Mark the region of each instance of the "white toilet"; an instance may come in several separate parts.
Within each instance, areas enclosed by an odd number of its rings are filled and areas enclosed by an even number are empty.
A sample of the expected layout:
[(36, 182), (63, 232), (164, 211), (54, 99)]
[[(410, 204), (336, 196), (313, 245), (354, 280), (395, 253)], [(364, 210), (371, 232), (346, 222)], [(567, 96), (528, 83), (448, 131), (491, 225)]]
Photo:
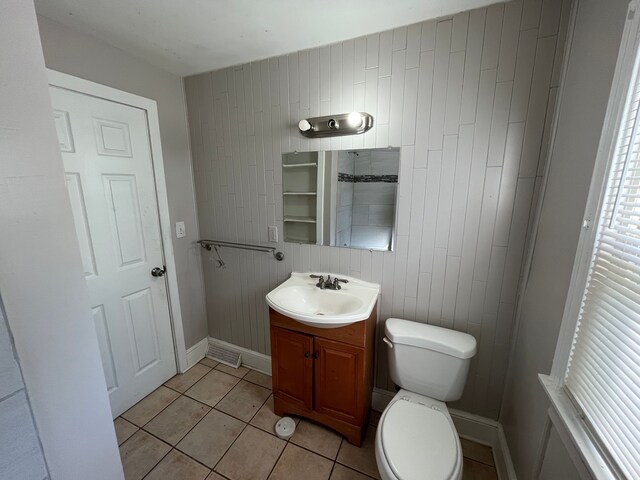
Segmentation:
[(458, 436), (445, 402), (459, 399), (463, 391), (471, 358), (476, 354), (476, 341), (473, 336), (452, 330), (405, 320), (391, 318), (386, 321), (384, 342), (388, 345), (389, 368), (392, 381), (401, 388), (382, 414), (376, 434), (376, 459), (382, 480), (460, 480), (462, 476), (462, 451)]

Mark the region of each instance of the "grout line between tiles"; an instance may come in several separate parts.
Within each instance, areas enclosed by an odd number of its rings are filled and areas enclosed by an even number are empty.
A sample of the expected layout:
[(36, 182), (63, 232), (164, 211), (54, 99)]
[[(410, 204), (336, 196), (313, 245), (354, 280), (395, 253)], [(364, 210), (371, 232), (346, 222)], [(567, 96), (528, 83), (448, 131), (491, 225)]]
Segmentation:
[(280, 454), (273, 465), (273, 466), (269, 472), (269, 473), (266, 478), (268, 480), (271, 475), (276, 467), (281, 458), (290, 442), (288, 441), (291, 439), (287, 439), (284, 447), (280, 453)]
[(245, 382), (264, 388), (270, 391), (270, 392), (266, 399), (260, 405), (255, 412), (248, 421), (245, 422), (244, 420), (237, 417), (231, 414), (215, 408), (219, 404), (225, 399), (227, 395), (237, 387), (244, 378), (241, 378), (239, 382), (230, 389), (221, 400), (217, 402), (213, 408), (220, 412), (233, 417), (247, 424), (249, 424), (268, 400), (273, 394), (272, 390), (266, 388), (261, 386), (245, 380)]
[[(152, 432), (145, 429), (146, 428), (142, 428), (140, 429), (147, 433), (169, 445), (171, 445), (172, 448), (176, 448), (178, 443), (182, 441), (210, 412), (214, 408), (209, 407), (209, 412), (208, 412), (185, 433), (180, 439), (176, 441), (176, 445), (172, 445), (168, 442)], [(180, 450), (182, 453), (186, 453), (184, 452), (183, 452)], [(191, 397), (186, 397), (189, 398)]]
[[(176, 443), (176, 447), (173, 448), (177, 448), (178, 443), (180, 443), (185, 437), (190, 434), (192, 430), (196, 428), (196, 427), (211, 411), (215, 409), (216, 411), (221, 413), (226, 414), (225, 412), (222, 412), (214, 407), (212, 407), (206, 404), (201, 403), (203, 402), (197, 402), (207, 406), (210, 409), (208, 413), (205, 415), (179, 440)], [(231, 388), (227, 394), (220, 399), (216, 404), (216, 405), (225, 398), (228, 393), (235, 388), (235, 386)], [(240, 435), (244, 430), (248, 424), (247, 422), (242, 430), (238, 436), (239, 437)], [(183, 450), (178, 449), (178, 450), (188, 456), (189, 456), (187, 453), (182, 451)], [(231, 444), (232, 446), (234, 442), (235, 444), (235, 440), (237, 440), (237, 436)], [(188, 397), (186, 398), (192, 398), (190, 397), (186, 396)], [(241, 422), (245, 423), (244, 421)], [(225, 453), (226, 455), (226, 450)]]
[[(267, 398), (260, 407), (251, 418), (248, 423), (241, 420), (245, 424), (243, 428), (234, 440), (230, 444), (221, 456), (212, 469), (215, 473), (215, 469), (218, 465), (223, 459), (236, 442), (238, 439), (250, 424), (249, 422), (255, 417), (262, 406), (268, 401), (269, 397)], [(220, 400), (216, 405), (222, 401), (235, 387), (235, 386), (228, 391)], [(212, 408), (219, 412), (221, 411), (214, 407)], [(221, 412), (222, 413), (228, 415), (227, 413)], [(237, 417), (232, 417), (235, 418)], [(258, 427), (253, 427), (256, 428)], [(257, 429), (260, 430), (262, 429)]]
[(224, 458), (229, 451), (240, 437), (249, 425), (250, 424), (245, 424), (245, 425), (238, 435), (230, 444), (213, 467), (212, 471), (218, 473), (215, 469)]
[[(165, 410), (179, 398), (183, 394), (179, 394), (176, 398), (171, 401), (150, 419), (141, 426), (127, 419), (121, 415), (120, 416), (124, 419), (137, 426), (140, 430)], [(127, 410), (128, 411), (146, 399), (150, 395), (165, 385), (162, 385), (156, 389)], [(180, 393), (168, 387), (164, 387), (175, 392)], [(123, 412), (123, 414), (125, 413), (127, 412)]]
[[(204, 464), (200, 461), (191, 456), (187, 453), (170, 444), (156, 435), (152, 433), (142, 429), (144, 432), (156, 439), (170, 446), (171, 448), (167, 455), (171, 450), (175, 450), (191, 459), (207, 468), (211, 470), (208, 466)], [(161, 461), (165, 457), (162, 457)], [(155, 468), (156, 464), (153, 468)]]
[[(149, 470), (144, 476), (143, 474), (142, 480), (150, 474), (159, 464), (171, 451), (173, 448), (172, 446), (169, 451), (158, 460)], [(147, 433), (155, 438), (158, 438), (154, 436), (145, 431), (145, 433)], [(168, 443), (166, 442), (165, 442), (160, 439), (157, 440), (159, 440), (166, 444)]]
[(330, 480), (333, 474), (333, 472), (335, 468), (336, 463), (334, 460), (332, 466), (330, 473), (329, 471), (329, 475), (328, 480)]
[[(287, 440), (287, 443), (291, 443), (295, 446), (302, 449), (319, 456), (324, 459), (330, 460), (331, 461), (335, 463), (336, 459), (332, 459), (329, 457), (320, 453), (314, 451), (306, 447), (293, 442), (290, 441), (292, 440)], [(337, 458), (339, 452), (339, 448), (336, 454), (336, 458)]]

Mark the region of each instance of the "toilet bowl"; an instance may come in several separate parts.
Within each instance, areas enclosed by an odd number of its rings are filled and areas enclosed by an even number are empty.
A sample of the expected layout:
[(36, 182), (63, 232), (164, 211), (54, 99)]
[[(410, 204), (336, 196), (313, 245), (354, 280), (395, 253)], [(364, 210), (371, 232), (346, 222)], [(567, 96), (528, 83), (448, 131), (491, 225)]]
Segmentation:
[(386, 320), (384, 341), (388, 348), (390, 375), (395, 384), (401, 388), (383, 412), (376, 433), (375, 450), (377, 466), (383, 480), (460, 480), (462, 476), (463, 457), (459, 438), (445, 402), (460, 399), (468, 372), (470, 360), (476, 353), (476, 339), (468, 334), (425, 324), (394, 318)]
[(404, 390), (400, 390), (384, 411), (378, 425), (375, 446), (376, 461), (382, 480), (460, 480), (462, 476), (462, 450), (455, 428), (446, 406), (443, 402)]

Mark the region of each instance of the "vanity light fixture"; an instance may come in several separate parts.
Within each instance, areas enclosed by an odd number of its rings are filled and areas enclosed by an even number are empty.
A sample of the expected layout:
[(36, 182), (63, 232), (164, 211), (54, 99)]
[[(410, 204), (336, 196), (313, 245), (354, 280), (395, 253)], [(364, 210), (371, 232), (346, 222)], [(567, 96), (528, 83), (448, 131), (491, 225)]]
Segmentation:
[(316, 138), (321, 137), (351, 135), (362, 134), (369, 130), (373, 127), (373, 116), (364, 112), (353, 112), (343, 114), (318, 117), (300, 120), (298, 127), (300, 132), (303, 136)]

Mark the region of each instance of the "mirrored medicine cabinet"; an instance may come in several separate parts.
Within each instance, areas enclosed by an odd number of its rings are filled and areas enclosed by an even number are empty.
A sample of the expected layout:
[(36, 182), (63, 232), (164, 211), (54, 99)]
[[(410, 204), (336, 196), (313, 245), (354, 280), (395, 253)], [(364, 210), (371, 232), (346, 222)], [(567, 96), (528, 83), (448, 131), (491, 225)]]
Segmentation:
[(396, 212), (399, 164), (399, 148), (390, 148), (380, 149), (342, 150), (286, 153), (282, 155), (284, 241), (289, 242), (385, 251), (393, 250)]

